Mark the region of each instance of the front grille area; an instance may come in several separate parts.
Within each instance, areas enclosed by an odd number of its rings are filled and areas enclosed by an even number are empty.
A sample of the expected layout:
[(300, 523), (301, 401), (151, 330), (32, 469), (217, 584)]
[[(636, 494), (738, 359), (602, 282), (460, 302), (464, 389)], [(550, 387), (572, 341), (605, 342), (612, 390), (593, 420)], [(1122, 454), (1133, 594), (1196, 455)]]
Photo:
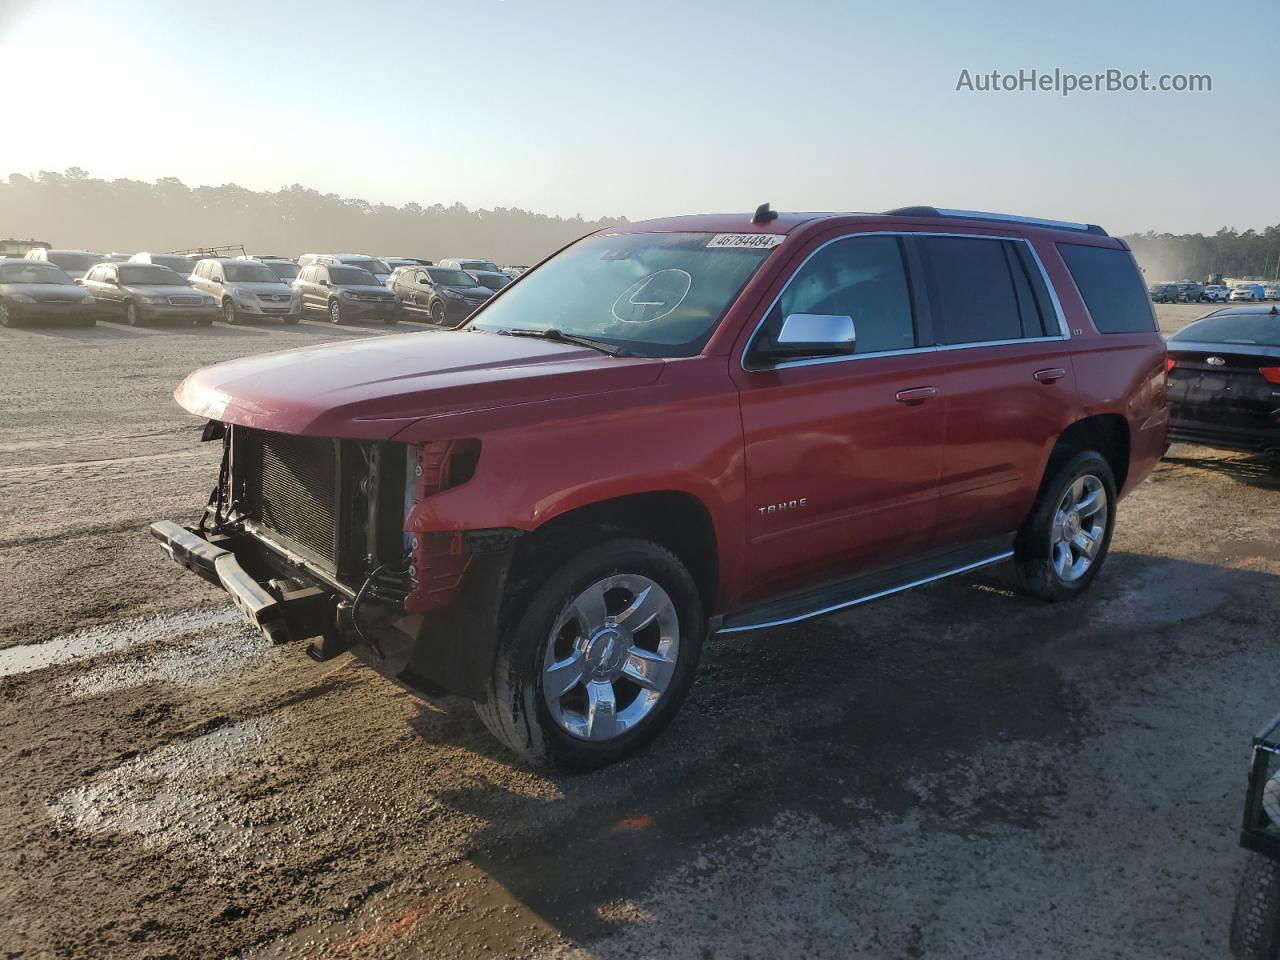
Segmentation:
[(202, 302), (202, 298), (198, 296), (191, 296), (175, 295), (167, 297), (169, 304), (174, 305), (181, 306), (200, 305)]
[(239, 447), (237, 467), (243, 466), (244, 493), (249, 517), (264, 527), (305, 548), (336, 567), (337, 563), (338, 499), (338, 445), (331, 439), (293, 436), (259, 431), (245, 431)]

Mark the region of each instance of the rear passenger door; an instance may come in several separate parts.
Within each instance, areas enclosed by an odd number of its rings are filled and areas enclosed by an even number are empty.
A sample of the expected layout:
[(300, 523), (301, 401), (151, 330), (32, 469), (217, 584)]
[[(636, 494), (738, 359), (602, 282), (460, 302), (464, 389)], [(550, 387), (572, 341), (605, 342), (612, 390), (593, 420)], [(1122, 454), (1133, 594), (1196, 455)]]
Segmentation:
[(1034, 252), (1027, 241), (1015, 237), (923, 236), (917, 238), (939, 356), (946, 358), (941, 387), (946, 409), (946, 434), (940, 474), (937, 534), (942, 545), (961, 545), (1016, 532), (1033, 504), (1050, 450), (1059, 435), (1074, 418), (1076, 387), (1065, 329)]

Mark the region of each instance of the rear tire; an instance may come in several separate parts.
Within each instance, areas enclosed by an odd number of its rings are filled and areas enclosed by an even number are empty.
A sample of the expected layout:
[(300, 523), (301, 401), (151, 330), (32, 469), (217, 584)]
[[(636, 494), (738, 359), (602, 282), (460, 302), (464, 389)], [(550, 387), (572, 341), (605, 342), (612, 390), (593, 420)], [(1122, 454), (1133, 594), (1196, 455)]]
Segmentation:
[(1237, 889), (1230, 929), (1229, 944), (1232, 955), (1240, 960), (1275, 960), (1280, 946), (1280, 864), (1258, 853), (1250, 852), (1243, 869)]
[[(532, 577), (511, 584), (508, 609), (504, 610), (496, 661), (486, 700), (475, 705), (480, 718), (497, 738), (532, 764), (578, 770), (597, 769), (637, 752), (657, 736), (679, 709), (692, 682), (707, 626), (698, 589), (684, 564), (666, 549), (648, 540), (610, 539), (565, 558), (537, 581)], [(556, 558), (550, 553), (527, 565), (532, 570), (544, 571)], [(549, 697), (545, 684), (564, 687), (561, 694)], [(638, 670), (646, 679), (644, 686), (631, 680)]]
[(1013, 563), (1015, 586), (1023, 592), (1049, 602), (1072, 599), (1085, 591), (1096, 577), (1106, 558), (1115, 523), (1116, 489), (1114, 476), (1108, 461), (1096, 450), (1064, 451), (1051, 457), (1046, 476), (1031, 512), (1017, 536)]

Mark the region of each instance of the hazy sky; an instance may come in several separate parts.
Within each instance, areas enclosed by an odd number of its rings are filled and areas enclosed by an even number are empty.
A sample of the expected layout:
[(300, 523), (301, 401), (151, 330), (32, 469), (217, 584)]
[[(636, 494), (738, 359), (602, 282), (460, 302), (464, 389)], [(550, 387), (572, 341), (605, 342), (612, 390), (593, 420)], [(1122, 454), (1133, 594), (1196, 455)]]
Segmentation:
[[(1101, 0), (978, 2), (750, 0), (466, 0), (454, 3), (332, 0), (195, 3), (140, 0), (0, 0), (0, 66), (9, 87), (39, 92), (10, 98), (0, 142), (0, 175), (80, 165), (101, 178), (176, 176), (189, 184), (234, 182), (257, 190), (297, 183), (373, 202), (510, 206), (563, 215), (647, 217), (674, 213), (748, 209), (767, 199), (780, 209), (875, 210), (914, 202), (1096, 221), (1113, 230), (1211, 231), (1224, 224), (1242, 229), (1280, 222), (1280, 1), (1226, 3)], [(959, 74), (1022, 69), (1211, 74), (1212, 93), (957, 93)]]

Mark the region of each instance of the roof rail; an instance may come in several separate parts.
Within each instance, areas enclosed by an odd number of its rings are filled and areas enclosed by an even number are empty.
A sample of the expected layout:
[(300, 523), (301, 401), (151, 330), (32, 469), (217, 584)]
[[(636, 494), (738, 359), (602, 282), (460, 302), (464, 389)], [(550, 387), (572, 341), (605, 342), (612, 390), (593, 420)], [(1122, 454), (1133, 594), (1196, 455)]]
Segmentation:
[(1108, 236), (1107, 232), (1099, 225), (980, 211), (939, 208), (928, 206), (906, 206), (886, 211), (886, 215), (920, 217), (932, 217), (985, 220), (1020, 224), (1083, 232), (1103, 236)]

